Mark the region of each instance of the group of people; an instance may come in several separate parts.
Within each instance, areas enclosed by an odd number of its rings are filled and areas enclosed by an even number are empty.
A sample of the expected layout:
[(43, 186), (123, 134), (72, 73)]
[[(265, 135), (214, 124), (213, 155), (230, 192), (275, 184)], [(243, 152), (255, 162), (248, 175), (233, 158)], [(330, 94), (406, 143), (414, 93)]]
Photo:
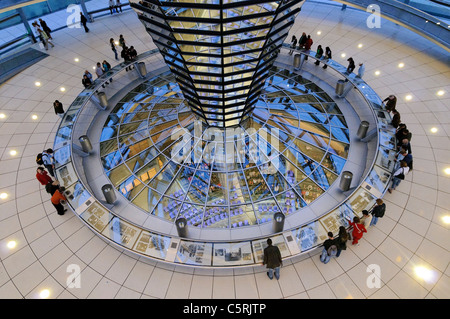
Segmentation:
[[(129, 47), (128, 47), (124, 38), (122, 34), (119, 35), (118, 45), (122, 48), (121, 53), (120, 55), (123, 60), (124, 58), (124, 62), (130, 62), (134, 60), (137, 56), (137, 52), (133, 45)], [(110, 38), (110, 42), (111, 50), (114, 52), (116, 61), (117, 60), (119, 60), (118, 55), (116, 44), (114, 38)], [(128, 72), (128, 71), (134, 69), (133, 65), (128, 65), (125, 70)]]
[[(104, 62), (97, 62), (95, 69), (95, 72), (97, 76), (97, 78), (100, 78), (104, 73), (108, 72), (111, 68), (111, 67), (110, 63), (105, 60), (102, 61)], [(87, 88), (92, 85), (93, 81), (93, 77), (91, 73), (87, 70), (86, 69), (83, 75), (82, 82), (82, 83), (85, 88)], [(109, 82), (107, 80), (104, 85), (103, 83), (101, 87), (105, 88), (105, 84), (107, 85), (114, 80), (110, 77)]]
[(395, 163), (393, 171), (392, 184), (387, 192), (392, 193), (409, 172), (413, 169), (413, 160), (411, 144), (412, 132), (409, 131), (406, 124), (401, 122), (400, 114), (396, 108), (397, 99), (395, 95), (390, 95), (382, 101), (387, 111), (391, 113), (392, 117), (391, 125), (396, 129), (395, 136), (395, 140), (397, 151), (394, 159)]
[(347, 241), (352, 240), (352, 245), (357, 245), (359, 241), (368, 230), (370, 226), (375, 226), (378, 221), (378, 219), (384, 216), (386, 209), (386, 205), (381, 198), (379, 198), (370, 212), (367, 210), (363, 210), (361, 217), (356, 216), (351, 220), (347, 220), (350, 227), (347, 229), (343, 226), (339, 227), (338, 235), (335, 237), (332, 232), (328, 232), (328, 239), (324, 241), (322, 251), (320, 255), (320, 261), (324, 263), (328, 263), (332, 257), (339, 257), (342, 251), (347, 249)]
[[(295, 49), (306, 51), (308, 53), (309, 53), (314, 42), (310, 35), (306, 35), (304, 31), (299, 39), (294, 35), (292, 36), (289, 54), (291, 56)], [(326, 60), (332, 59), (332, 51), (328, 46), (323, 49), (322, 45), (318, 45), (315, 56), (316, 60), (315, 65), (319, 66), (321, 60)], [(356, 67), (355, 63), (352, 57), (346, 60), (349, 62), (346, 72), (347, 76), (352, 73)], [(359, 67), (357, 77), (362, 78), (365, 72), (365, 67), (364, 63), (359, 63)], [(325, 62), (322, 69), (327, 69), (327, 65)], [(308, 59), (308, 54), (305, 55), (305, 61), (309, 60)]]
[(52, 30), (48, 27), (47, 23), (42, 19), (39, 19), (39, 24), (38, 21), (33, 21), (32, 26), (34, 27), (35, 31), (39, 37), (40, 40), (45, 50), (48, 50), (48, 45), (50, 44), (53, 49), (54, 45), (52, 41), (53, 39), (51, 34)]
[(53, 150), (50, 148), (45, 150), (37, 156), (36, 162), (39, 166), (37, 167), (36, 174), (36, 178), (45, 188), (46, 192), (50, 194), (51, 198), (51, 202), (55, 208), (58, 215), (63, 215), (67, 210), (64, 206), (66, 201), (66, 197), (64, 195), (65, 188), (61, 186), (57, 179), (55, 177), (55, 160), (53, 154), (54, 154)]
[[(306, 35), (304, 31), (301, 36), (298, 40), (295, 35), (292, 36), (291, 43), (291, 49), (289, 53), (291, 56), (297, 45), (298, 43), (298, 50), (304, 50), (308, 51), (312, 48), (313, 41), (310, 35)], [(307, 56), (304, 58), (307, 59)]]

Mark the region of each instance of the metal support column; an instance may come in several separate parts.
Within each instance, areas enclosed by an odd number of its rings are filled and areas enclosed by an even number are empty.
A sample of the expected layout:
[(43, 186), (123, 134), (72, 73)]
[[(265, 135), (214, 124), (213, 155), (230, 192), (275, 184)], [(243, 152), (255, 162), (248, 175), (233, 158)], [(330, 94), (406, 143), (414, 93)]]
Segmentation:
[(85, 4), (85, 0), (80, 0), (80, 4), (83, 14), (88, 20), (91, 24), (93, 21), (93, 20), (91, 16), (89, 14)]

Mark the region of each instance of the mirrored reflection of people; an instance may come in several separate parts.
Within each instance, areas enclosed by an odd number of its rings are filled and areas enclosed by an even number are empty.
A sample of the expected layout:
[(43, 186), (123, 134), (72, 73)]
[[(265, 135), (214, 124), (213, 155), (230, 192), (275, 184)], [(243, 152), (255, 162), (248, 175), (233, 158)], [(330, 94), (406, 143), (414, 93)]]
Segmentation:
[(267, 240), (268, 247), (265, 248), (264, 251), (263, 265), (265, 265), (268, 270), (267, 272), (267, 276), (272, 280), (274, 275), (277, 280), (279, 280), (280, 276), (280, 269), (282, 265), (282, 260), (280, 251), (278, 247), (277, 246), (273, 246), (272, 241), (269, 237)]

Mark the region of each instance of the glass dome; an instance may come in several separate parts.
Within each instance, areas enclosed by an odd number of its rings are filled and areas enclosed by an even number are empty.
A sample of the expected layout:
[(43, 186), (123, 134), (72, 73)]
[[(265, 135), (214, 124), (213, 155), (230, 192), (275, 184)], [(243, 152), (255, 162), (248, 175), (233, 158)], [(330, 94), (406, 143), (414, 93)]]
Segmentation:
[(148, 213), (172, 222), (181, 217), (186, 218), (188, 225), (210, 228), (235, 228), (261, 224), (271, 221), (275, 212), (282, 212), (287, 215), (296, 213), (322, 195), (338, 178), (346, 161), (350, 142), (346, 121), (335, 102), (320, 87), (298, 75), (276, 67), (272, 67), (252, 116), (238, 125), (226, 129), (207, 126), (189, 109), (174, 76), (169, 71), (153, 77), (129, 92), (115, 107), (105, 123), (100, 140), (100, 154), (104, 170), (114, 187), (133, 204)]

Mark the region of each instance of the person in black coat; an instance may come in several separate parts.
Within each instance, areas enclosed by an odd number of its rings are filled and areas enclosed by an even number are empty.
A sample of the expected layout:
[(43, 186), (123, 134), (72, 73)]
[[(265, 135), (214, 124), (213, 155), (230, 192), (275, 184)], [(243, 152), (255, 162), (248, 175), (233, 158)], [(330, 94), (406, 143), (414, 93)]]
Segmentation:
[(369, 226), (376, 225), (378, 218), (382, 218), (384, 216), (386, 208), (386, 206), (382, 199), (380, 198), (376, 200), (376, 204), (372, 210), (371, 213), (373, 217), (371, 222)]
[(355, 68), (355, 63), (352, 57), (351, 57), (347, 60), (349, 63), (349, 64), (346, 71), (347, 74), (351, 74)]
[(55, 100), (53, 104), (55, 113), (56, 115), (63, 114), (64, 114), (63, 104), (57, 100)]
[(282, 259), (280, 251), (278, 247), (272, 245), (272, 241), (269, 237), (269, 239), (267, 239), (268, 248), (267, 246), (264, 250), (263, 265), (264, 265), (268, 268), (267, 275), (272, 281), (274, 273), (275, 271), (275, 276), (277, 280), (280, 278), (280, 268), (282, 265)]

